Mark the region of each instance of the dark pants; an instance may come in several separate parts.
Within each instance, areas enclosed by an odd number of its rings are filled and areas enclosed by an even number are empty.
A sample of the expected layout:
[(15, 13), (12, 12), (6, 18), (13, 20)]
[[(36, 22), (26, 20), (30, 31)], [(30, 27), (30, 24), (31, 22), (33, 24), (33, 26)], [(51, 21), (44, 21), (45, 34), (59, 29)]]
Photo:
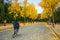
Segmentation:
[(14, 29), (14, 34), (18, 34), (17, 33), (19, 29), (15, 28)]

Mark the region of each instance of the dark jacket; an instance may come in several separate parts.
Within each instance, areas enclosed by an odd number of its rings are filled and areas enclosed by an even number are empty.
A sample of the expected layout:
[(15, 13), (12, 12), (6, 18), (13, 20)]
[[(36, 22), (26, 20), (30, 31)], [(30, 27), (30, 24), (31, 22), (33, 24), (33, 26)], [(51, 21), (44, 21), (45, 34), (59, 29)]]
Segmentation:
[(19, 29), (19, 24), (17, 20), (15, 20), (13, 24), (14, 25), (14, 29)]

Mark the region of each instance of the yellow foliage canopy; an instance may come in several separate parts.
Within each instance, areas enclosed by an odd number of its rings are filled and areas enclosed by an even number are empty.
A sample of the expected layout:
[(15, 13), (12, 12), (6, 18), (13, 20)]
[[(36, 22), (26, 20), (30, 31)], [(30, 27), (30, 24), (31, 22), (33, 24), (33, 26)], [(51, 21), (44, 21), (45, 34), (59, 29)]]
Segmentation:
[(28, 13), (26, 14), (28, 14), (30, 18), (35, 19), (37, 18), (37, 10), (36, 10), (34, 5), (33, 4), (29, 4), (27, 7), (27, 9)]
[(56, 6), (60, 1), (60, 0), (41, 0), (43, 1), (39, 3), (39, 7), (40, 5), (43, 9), (44, 7), (43, 14), (42, 12), (41, 17), (42, 19), (47, 18), (46, 15), (47, 14), (49, 14), (50, 18), (51, 17), (53, 12), (54, 12)]
[(11, 3), (8, 9), (10, 12), (10, 13), (14, 13), (15, 15), (13, 16), (18, 16), (18, 12), (22, 11), (20, 9), (20, 4), (16, 2), (16, 0), (12, 3)]

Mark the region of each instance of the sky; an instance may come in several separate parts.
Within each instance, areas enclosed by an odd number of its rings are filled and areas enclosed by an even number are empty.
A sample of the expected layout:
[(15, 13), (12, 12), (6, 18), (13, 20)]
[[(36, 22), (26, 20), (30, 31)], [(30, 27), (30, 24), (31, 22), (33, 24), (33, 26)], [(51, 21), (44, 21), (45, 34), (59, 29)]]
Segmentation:
[[(28, 0), (28, 3), (33, 3), (34, 4), (36, 9), (37, 9), (37, 13), (42, 13), (43, 9), (37, 4), (42, 1), (40, 0)], [(24, 0), (18, 0), (18, 2), (22, 2)], [(6, 3), (6, 0), (5, 1)]]

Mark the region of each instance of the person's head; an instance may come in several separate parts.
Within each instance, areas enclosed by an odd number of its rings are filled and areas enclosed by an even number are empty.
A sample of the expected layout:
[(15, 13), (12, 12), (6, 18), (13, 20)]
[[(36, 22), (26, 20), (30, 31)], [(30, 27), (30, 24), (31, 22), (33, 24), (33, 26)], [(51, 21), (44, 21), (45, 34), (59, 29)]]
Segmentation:
[(17, 19), (14, 20), (17, 21)]

